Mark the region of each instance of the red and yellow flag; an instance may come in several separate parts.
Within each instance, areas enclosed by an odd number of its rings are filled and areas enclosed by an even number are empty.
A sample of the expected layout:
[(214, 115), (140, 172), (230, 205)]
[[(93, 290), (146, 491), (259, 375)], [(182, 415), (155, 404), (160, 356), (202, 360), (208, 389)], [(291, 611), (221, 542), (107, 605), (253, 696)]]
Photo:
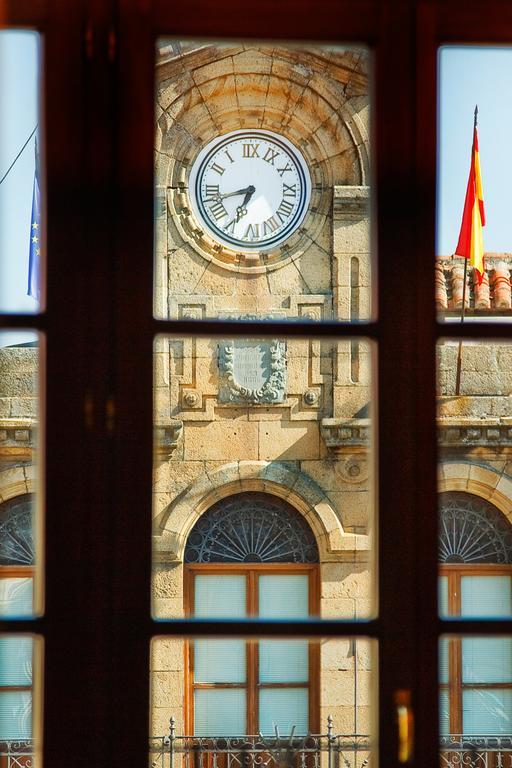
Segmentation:
[(460, 233), (455, 254), (467, 258), (476, 271), (478, 283), (482, 282), (484, 270), (484, 250), (482, 229), (485, 224), (485, 216), (479, 154), (477, 126), (475, 117), (471, 162)]

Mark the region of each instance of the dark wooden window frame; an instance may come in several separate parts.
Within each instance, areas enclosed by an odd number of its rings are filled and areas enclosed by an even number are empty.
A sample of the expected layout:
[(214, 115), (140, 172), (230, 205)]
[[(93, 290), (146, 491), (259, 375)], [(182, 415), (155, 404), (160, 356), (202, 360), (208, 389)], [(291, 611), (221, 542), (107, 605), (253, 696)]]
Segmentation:
[[(185, 710), (185, 733), (194, 734), (194, 693), (195, 689), (230, 688), (243, 689), (247, 691), (247, 734), (259, 734), (257, 692), (263, 688), (308, 688), (308, 716), (310, 733), (317, 733), (320, 726), (319, 707), (320, 663), (320, 650), (318, 642), (310, 641), (308, 659), (308, 677), (307, 686), (303, 683), (260, 683), (258, 676), (258, 639), (247, 641), (246, 663), (247, 671), (245, 684), (214, 684), (196, 683), (194, 677), (194, 655), (193, 642), (187, 641), (184, 648), (185, 660), (185, 689), (186, 693)], [(184, 580), (185, 614), (192, 618), (194, 614), (194, 588), (195, 576), (201, 574), (238, 574), (246, 577), (247, 616), (258, 617), (258, 577), (261, 573), (265, 575), (290, 574), (303, 574), (308, 576), (308, 611), (310, 616), (318, 616), (320, 608), (319, 579), (319, 564), (237, 564), (223, 563), (221, 564), (191, 564), (185, 566)]]
[[(436, 57), (439, 44), (511, 44), (512, 4), (504, 0), (404, 0), (249, 0), (242, 6), (234, 0), (174, 2), (167, 0), (83, 0), (2, 0), (0, 16), (8, 25), (40, 29), (44, 36), (45, 164), (48, 218), (47, 308), (40, 316), (10, 315), (0, 316), (0, 328), (36, 328), (45, 336), (41, 367), (45, 388), (43, 453), (45, 520), (45, 614), (36, 620), (3, 622), (4, 632), (33, 632), (44, 639), (44, 768), (65, 768), (72, 744), (75, 768), (116, 768), (146, 764), (149, 697), (149, 647), (152, 636), (228, 635), (233, 636), (368, 636), (379, 642), (378, 741), (382, 764), (399, 768), (395, 711), (398, 690), (409, 690), (416, 715), (416, 766), (433, 766), (438, 760), (437, 651), (439, 636), (448, 633), (511, 634), (511, 621), (437, 620), (437, 585), (435, 344), (448, 330), (436, 318), (434, 304), (436, 129)], [(279, 623), (251, 619), (222, 624), (185, 619), (156, 622), (150, 617), (150, 508), (152, 468), (152, 342), (155, 334), (222, 336), (353, 336), (354, 330), (378, 343), (378, 530), (375, 543), (379, 554), (378, 617), (366, 622), (325, 620)], [(374, 274), (379, 319), (365, 324), (220, 323), (196, 321), (155, 321), (152, 316), (154, 43), (159, 34), (177, 38), (322, 40), (371, 45), (375, 61), (372, 149), (373, 165), (373, 244), (380, 271)], [(450, 338), (510, 339), (510, 324), (498, 322), (449, 327)]]

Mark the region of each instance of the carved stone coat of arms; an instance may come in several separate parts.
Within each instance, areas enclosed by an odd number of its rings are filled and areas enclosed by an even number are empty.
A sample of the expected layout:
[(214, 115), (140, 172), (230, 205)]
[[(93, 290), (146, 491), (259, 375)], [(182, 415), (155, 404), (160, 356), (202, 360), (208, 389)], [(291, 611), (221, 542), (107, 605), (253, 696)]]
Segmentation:
[(257, 404), (282, 403), (286, 398), (286, 345), (284, 341), (274, 340), (269, 341), (238, 339), (220, 342), (218, 358), (220, 378), (218, 399), (220, 403)]

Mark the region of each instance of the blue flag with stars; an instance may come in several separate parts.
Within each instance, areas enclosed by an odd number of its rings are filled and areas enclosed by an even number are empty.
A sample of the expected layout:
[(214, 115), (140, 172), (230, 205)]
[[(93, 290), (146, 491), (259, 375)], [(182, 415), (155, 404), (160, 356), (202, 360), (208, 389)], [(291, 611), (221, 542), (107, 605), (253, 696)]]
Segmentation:
[(29, 258), (28, 285), (27, 295), (31, 296), (38, 301), (40, 300), (41, 246), (42, 242), (41, 237), (41, 217), (40, 196), (39, 173), (39, 156), (36, 138), (35, 147), (35, 169), (33, 191), (30, 235)]

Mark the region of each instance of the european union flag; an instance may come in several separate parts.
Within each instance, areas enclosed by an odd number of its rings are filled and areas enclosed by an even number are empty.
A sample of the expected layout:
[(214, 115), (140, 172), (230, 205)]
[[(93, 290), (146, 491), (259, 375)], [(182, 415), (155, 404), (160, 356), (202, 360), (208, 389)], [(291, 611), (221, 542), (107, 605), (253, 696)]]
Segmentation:
[(28, 284), (27, 295), (31, 296), (38, 301), (40, 300), (41, 249), (42, 242), (41, 231), (40, 185), (39, 178), (39, 155), (36, 137), (35, 146), (35, 169), (33, 191), (31, 223), (30, 236), (29, 259)]

